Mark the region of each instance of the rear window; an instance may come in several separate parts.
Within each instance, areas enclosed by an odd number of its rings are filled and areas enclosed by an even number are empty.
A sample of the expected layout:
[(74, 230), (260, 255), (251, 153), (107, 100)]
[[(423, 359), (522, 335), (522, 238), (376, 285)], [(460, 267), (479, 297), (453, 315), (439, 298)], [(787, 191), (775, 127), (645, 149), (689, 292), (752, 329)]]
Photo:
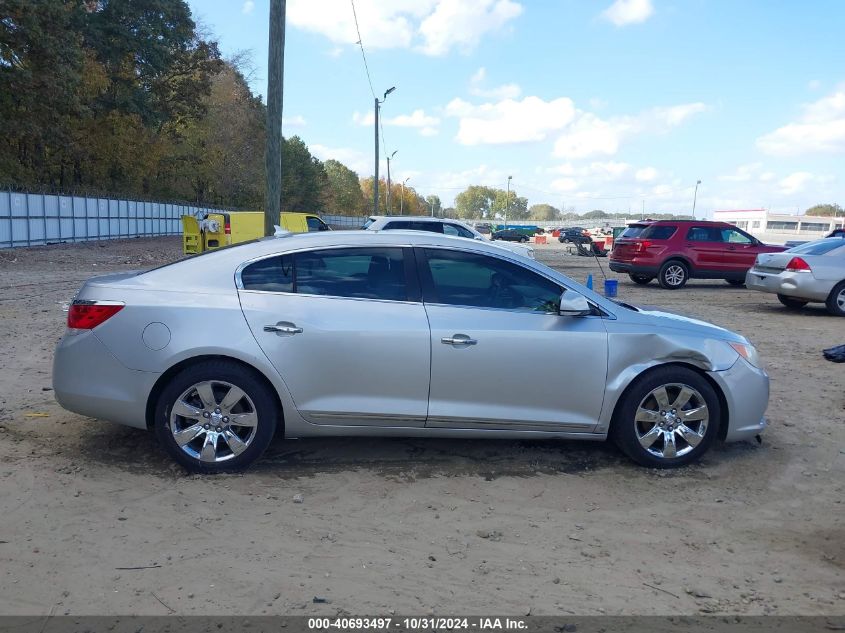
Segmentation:
[(619, 238), (634, 238), (639, 237), (642, 233), (649, 226), (645, 225), (637, 225), (635, 226), (629, 226), (620, 234)]
[(820, 241), (812, 242), (792, 248), (789, 252), (810, 255), (824, 255), (828, 254), (835, 255), (845, 254), (845, 245), (841, 238), (831, 238)]
[(436, 222), (414, 221), (391, 221), (384, 226), (382, 230), (405, 230), (424, 231), (438, 233), (443, 233), (443, 228), (441, 224)]
[(650, 239), (661, 240), (669, 239), (677, 231), (677, 226), (669, 225), (653, 225), (651, 226), (645, 227), (638, 237)]

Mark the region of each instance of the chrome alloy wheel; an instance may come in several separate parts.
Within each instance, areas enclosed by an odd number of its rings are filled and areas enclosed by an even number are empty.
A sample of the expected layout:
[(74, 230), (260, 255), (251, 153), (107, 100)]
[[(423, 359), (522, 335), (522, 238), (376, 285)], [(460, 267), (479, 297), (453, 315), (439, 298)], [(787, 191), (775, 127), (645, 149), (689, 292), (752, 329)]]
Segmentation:
[(686, 275), (685, 269), (680, 264), (673, 264), (666, 269), (664, 276), (666, 283), (671, 286), (677, 286), (682, 284)]
[(692, 451), (704, 438), (709, 422), (709, 410), (703, 397), (695, 388), (682, 384), (667, 384), (658, 387), (647, 394), (640, 403), (635, 416), (635, 432), (640, 445), (651, 454), (659, 458), (670, 459), (682, 456)]
[(840, 311), (845, 312), (845, 288), (843, 288), (838, 294), (835, 299), (835, 303), (837, 307), (838, 307)]
[(210, 380), (194, 384), (182, 393), (173, 405), (169, 420), (169, 427), (174, 439), (181, 450), (191, 457), (207, 463), (220, 463), (231, 459), (245, 451), (255, 438), (258, 422), (256, 408), (248, 395), (236, 385), (223, 381)]

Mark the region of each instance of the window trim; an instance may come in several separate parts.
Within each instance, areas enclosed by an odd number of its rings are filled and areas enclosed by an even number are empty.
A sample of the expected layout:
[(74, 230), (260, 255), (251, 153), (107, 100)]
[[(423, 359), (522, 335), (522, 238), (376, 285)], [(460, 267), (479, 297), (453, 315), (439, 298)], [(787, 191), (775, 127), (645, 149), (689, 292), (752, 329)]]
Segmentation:
[[(414, 250), (411, 245), (404, 244), (383, 246), (354, 244), (355, 245), (336, 245), (321, 247), (310, 247), (263, 255), (244, 261), (236, 268), (234, 278), (237, 292), (283, 296), (317, 297), (346, 300), (417, 304), (422, 302), (422, 298), (419, 275), (415, 274), (416, 262)], [(313, 294), (297, 292), (296, 269), (296, 255), (302, 253), (336, 250), (361, 249), (371, 249), (378, 248), (398, 249), (402, 251), (407, 298), (403, 300), (371, 298), (367, 297), (351, 297), (336, 295)], [(245, 268), (257, 262), (276, 257), (293, 256), (294, 273), (293, 292), (245, 289), (243, 285), (242, 273)]]
[[(454, 251), (464, 254), (486, 257), (502, 261), (521, 268), (550, 282), (558, 287), (562, 295), (565, 290), (575, 290), (562, 285), (556, 280), (544, 274), (527, 267), (506, 257), (496, 254), (453, 247), (425, 245), (413, 247), (416, 257), (422, 292), (422, 301), (424, 305), (454, 308), (482, 310), (544, 316), (553, 315), (560, 316), (559, 312), (551, 312), (529, 311), (522, 308), (500, 308), (460, 304), (442, 303), (428, 300), (428, 297), (438, 296), (436, 291), (427, 256), (425, 249)], [(596, 310), (603, 313), (601, 309), (590, 301), (590, 305)]]

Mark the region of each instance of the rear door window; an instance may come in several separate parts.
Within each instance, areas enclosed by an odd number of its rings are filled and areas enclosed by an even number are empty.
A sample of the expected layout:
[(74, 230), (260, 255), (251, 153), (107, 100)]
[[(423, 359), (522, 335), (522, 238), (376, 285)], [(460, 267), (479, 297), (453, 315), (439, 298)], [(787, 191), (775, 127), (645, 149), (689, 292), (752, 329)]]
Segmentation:
[(307, 217), (306, 221), (309, 232), (314, 232), (330, 230), (328, 226), (319, 218), (313, 217)]

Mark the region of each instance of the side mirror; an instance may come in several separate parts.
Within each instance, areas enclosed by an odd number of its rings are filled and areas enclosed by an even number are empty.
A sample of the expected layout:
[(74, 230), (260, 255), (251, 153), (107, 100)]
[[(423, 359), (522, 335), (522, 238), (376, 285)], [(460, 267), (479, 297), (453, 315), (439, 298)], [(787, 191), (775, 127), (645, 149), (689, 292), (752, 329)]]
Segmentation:
[(589, 303), (583, 295), (571, 290), (566, 290), (561, 294), (559, 313), (562, 316), (585, 316), (590, 315), (592, 311)]

